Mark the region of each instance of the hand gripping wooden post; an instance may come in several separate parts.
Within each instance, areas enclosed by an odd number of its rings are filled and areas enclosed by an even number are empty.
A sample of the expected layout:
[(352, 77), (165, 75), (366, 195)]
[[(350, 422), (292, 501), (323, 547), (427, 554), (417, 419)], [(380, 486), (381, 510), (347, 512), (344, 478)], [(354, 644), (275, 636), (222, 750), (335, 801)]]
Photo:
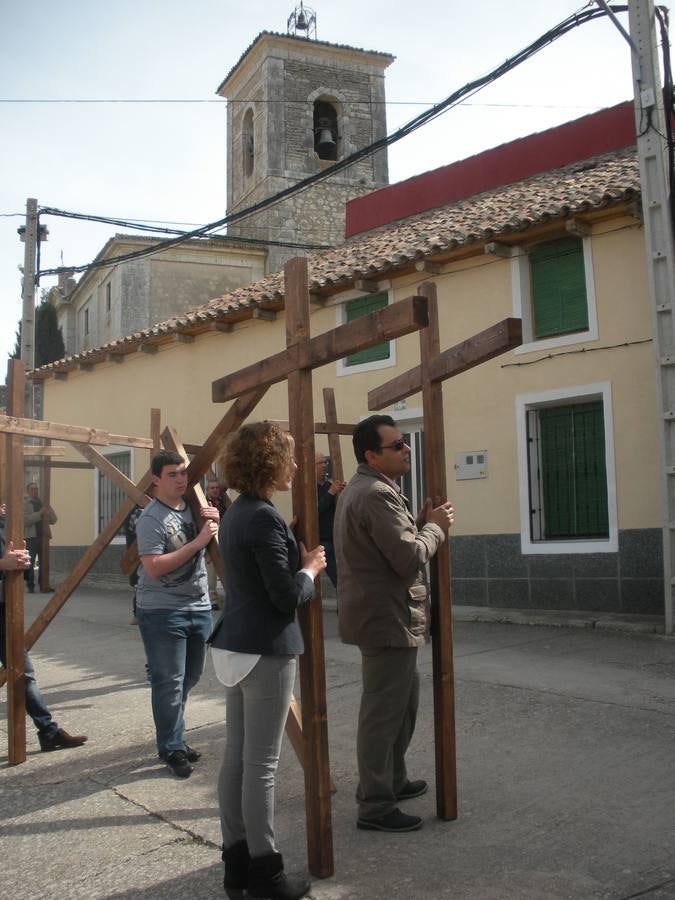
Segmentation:
[[(368, 409), (377, 410), (418, 392), (422, 391), (425, 438), (425, 454), (426, 494), (431, 497), (435, 507), (447, 499), (442, 382), (519, 345), (522, 341), (521, 320), (509, 318), (444, 352), (440, 351), (436, 286), (429, 281), (420, 286), (420, 293), (429, 300), (429, 326), (420, 332), (421, 364), (371, 391), (368, 396)], [(457, 794), (452, 627), (452, 603), (449, 538), (442, 544), (431, 565), (432, 633), (437, 813), (441, 819), (452, 820), (457, 819)]]
[[(24, 659), (24, 579), (22, 570), (4, 571), (4, 591), (6, 623), (6, 663), (8, 698), (8, 758), (10, 764), (20, 764), (26, 761), (26, 729)], [(22, 437), (8, 434), (5, 438), (6, 448), (6, 471), (7, 511), (5, 531), (5, 553), (12, 542), (15, 549), (24, 546), (23, 482), (24, 477)], [(7, 385), (7, 406), (11, 415), (22, 416), (25, 394), (25, 367), (22, 361), (14, 359), (9, 361)]]

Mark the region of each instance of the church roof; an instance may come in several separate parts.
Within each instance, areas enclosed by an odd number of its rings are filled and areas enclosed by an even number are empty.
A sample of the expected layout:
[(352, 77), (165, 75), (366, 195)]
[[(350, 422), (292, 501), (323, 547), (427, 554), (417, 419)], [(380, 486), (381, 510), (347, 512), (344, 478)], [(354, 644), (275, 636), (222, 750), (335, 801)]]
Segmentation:
[[(477, 194), (355, 236), (336, 248), (312, 254), (308, 257), (310, 293), (326, 297), (354, 287), (356, 281), (391, 278), (413, 271), (417, 261), (449, 262), (454, 258), (479, 252), (487, 242), (522, 243), (533, 229), (557, 224), (573, 217), (588, 217), (606, 210), (620, 212), (640, 198), (639, 166), (635, 147), (608, 153), (538, 174), (526, 179)], [(237, 289), (179, 316), (173, 317), (148, 329), (42, 367), (34, 372), (34, 377), (46, 377), (53, 372), (67, 371), (82, 363), (103, 362), (111, 355), (144, 350), (182, 333), (193, 334), (224, 327), (252, 316), (257, 308), (283, 309), (284, 273), (278, 272), (248, 286)]]
[(350, 45), (334, 43), (265, 30), (259, 33), (227, 74), (215, 92), (220, 95), (223, 88), (245, 59), (257, 44), (266, 37), (278, 38), (297, 43), (299, 51), (302, 47), (315, 46), (354, 52), (381, 58), (383, 62), (383, 68), (394, 62), (395, 56), (384, 52), (354, 47)]

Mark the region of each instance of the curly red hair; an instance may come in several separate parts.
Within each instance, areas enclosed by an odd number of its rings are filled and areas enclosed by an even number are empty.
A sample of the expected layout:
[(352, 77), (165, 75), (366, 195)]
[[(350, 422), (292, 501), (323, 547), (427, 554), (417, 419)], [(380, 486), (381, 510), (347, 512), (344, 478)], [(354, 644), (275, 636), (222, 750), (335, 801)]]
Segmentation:
[(264, 421), (245, 425), (227, 441), (218, 459), (218, 466), (228, 486), (241, 493), (263, 498), (269, 497), (278, 483), (290, 468), (293, 457), (294, 444), (292, 436), (273, 423)]

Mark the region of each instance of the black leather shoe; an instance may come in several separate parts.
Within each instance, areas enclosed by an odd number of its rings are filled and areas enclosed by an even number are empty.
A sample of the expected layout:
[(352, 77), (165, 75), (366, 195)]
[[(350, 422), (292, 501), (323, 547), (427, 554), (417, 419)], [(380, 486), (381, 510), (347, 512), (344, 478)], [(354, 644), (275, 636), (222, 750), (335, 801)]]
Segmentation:
[(407, 800), (421, 796), (427, 792), (428, 788), (428, 784), (425, 780), (419, 779), (421, 780), (408, 781), (406, 785), (396, 794), (396, 800), (399, 801)]
[(194, 770), (192, 765), (188, 761), (186, 752), (182, 750), (176, 750), (169, 754), (166, 759), (167, 765), (175, 775), (182, 778), (186, 778), (190, 776)]
[(194, 763), (200, 760), (202, 756), (202, 752), (188, 746), (185, 742), (185, 750), (187, 758), (190, 763)]
[(372, 819), (365, 819), (359, 818), (357, 821), (357, 828), (364, 830), (372, 830), (388, 832), (407, 832), (417, 830), (422, 827), (423, 823), (421, 817), (405, 814), (398, 809), (394, 809), (393, 811), (378, 818)]
[(83, 745), (89, 738), (85, 735), (70, 735), (64, 729), (59, 728), (53, 736), (48, 737), (38, 734), (38, 738), (42, 752), (50, 752), (59, 749), (65, 749), (77, 747)]

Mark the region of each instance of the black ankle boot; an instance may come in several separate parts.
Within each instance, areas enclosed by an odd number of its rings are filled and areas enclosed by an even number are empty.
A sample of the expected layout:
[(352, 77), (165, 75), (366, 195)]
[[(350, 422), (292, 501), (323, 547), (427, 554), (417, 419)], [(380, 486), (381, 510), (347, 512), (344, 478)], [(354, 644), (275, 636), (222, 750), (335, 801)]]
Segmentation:
[(248, 893), (249, 897), (264, 898), (268, 900), (298, 900), (310, 890), (310, 882), (303, 877), (297, 877), (287, 876), (284, 870), (282, 853), (273, 853), (264, 856), (251, 858), (248, 876)]
[(247, 841), (241, 841), (226, 849), (223, 849), (222, 856), (225, 866), (223, 886), (228, 895), (234, 897), (240, 896), (242, 891), (247, 888), (250, 859)]

